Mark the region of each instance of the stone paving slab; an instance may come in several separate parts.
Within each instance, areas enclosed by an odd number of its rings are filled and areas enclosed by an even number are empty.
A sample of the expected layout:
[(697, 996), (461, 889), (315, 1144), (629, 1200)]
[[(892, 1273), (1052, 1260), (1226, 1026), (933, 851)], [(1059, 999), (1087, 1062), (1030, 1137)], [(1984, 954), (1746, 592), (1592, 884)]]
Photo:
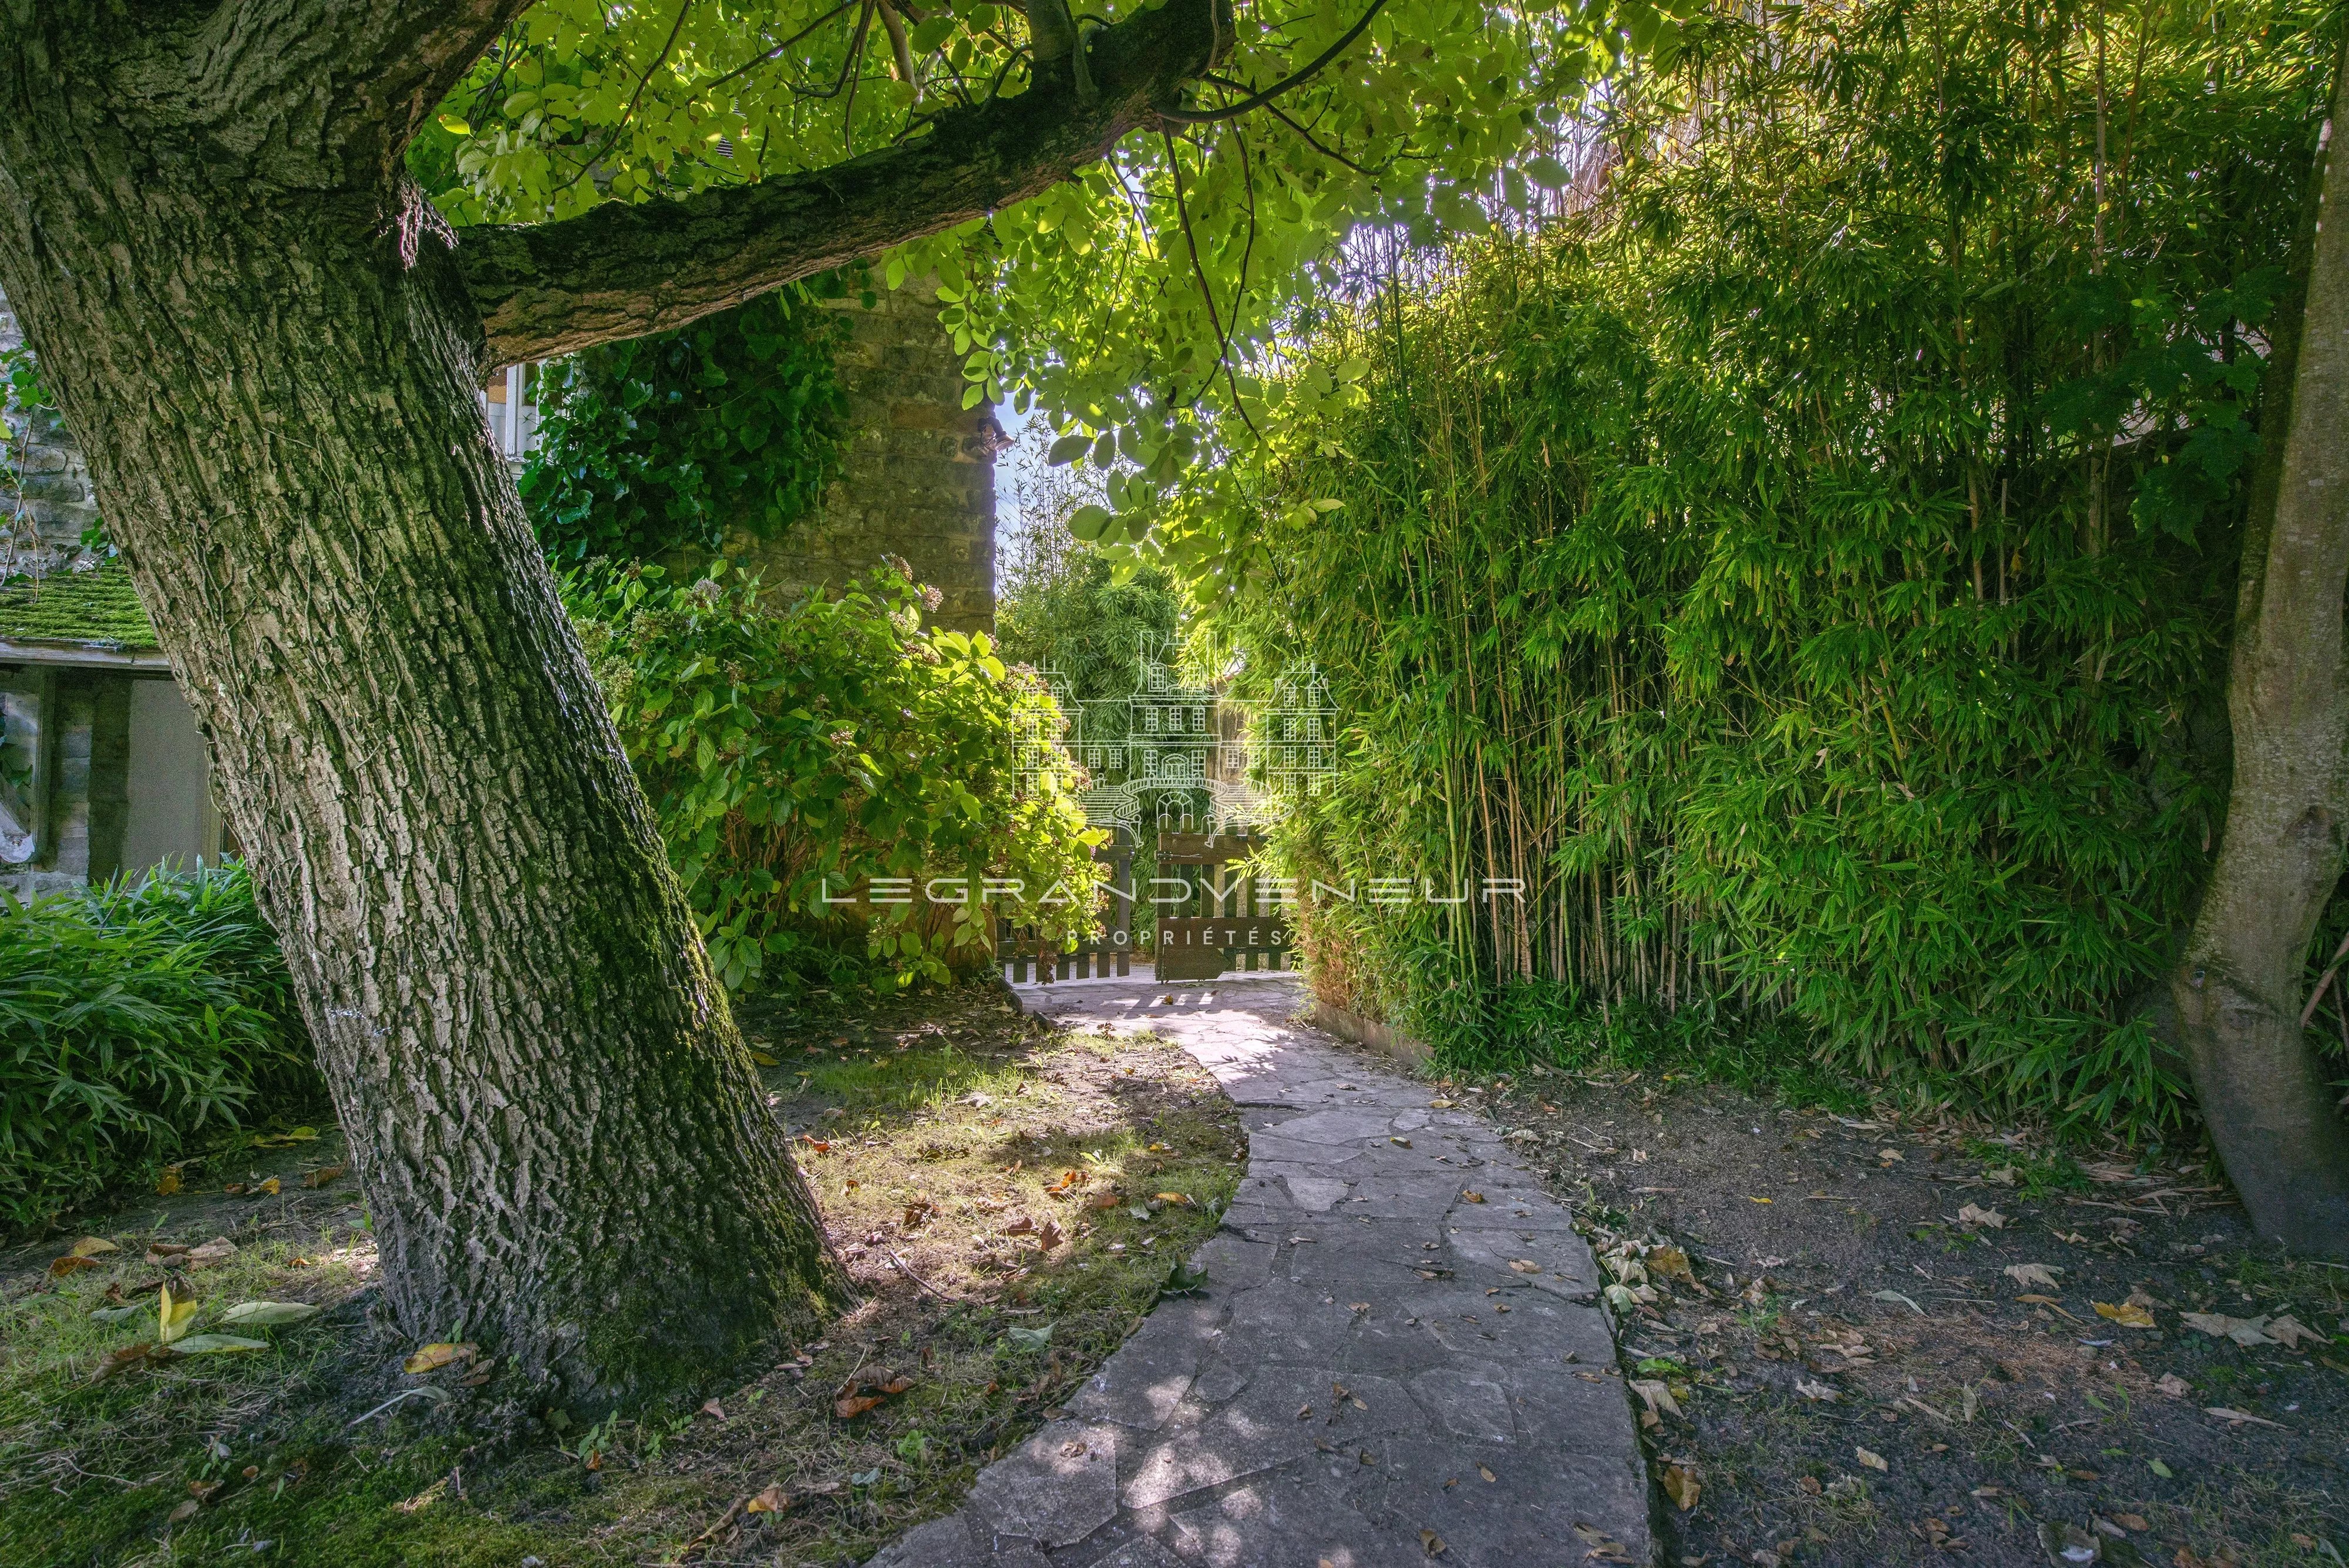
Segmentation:
[(1193, 1259), (1208, 1275), (1202, 1294), (1163, 1303), (1044, 1429), (981, 1472), (962, 1511), (912, 1532), (872, 1560), (871, 1568), (1528, 1568), (1581, 1563), (1602, 1533), (1635, 1563), (1650, 1560), (1649, 1500), (1630, 1411), (1599, 1299), (1599, 1269), (1562, 1208), (1476, 1115), (1431, 1107), (1423, 1086), (1369, 1065), (1291, 1018), (1304, 1000), (1295, 980), (1021, 988), (1038, 1015), (1131, 1033), (1151, 1028), (1185, 1047), (1225, 1085), (1250, 1133), (1249, 1166), (1219, 1231)]

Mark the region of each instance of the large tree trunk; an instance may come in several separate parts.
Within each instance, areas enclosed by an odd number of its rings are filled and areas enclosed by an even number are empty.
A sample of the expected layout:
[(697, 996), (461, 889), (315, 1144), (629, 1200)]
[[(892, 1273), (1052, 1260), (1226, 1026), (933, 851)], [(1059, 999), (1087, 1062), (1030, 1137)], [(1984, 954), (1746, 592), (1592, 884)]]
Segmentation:
[(419, 1338), (473, 1338), (535, 1380), (547, 1402), (598, 1406), (704, 1382), (844, 1299), (807, 1190), (791, 1160), (474, 396), (483, 334), (448, 244), (394, 173), (359, 191), (273, 190), (205, 138), (156, 136), (59, 64), (0, 48), (0, 275), (88, 459), (100, 506), (216, 754), (228, 816), (252, 859), (346, 1128), (383, 1256), (383, 1283), (402, 1328)]
[(213, 747), (231, 822), (248, 850), (349, 1137), (383, 1250), (383, 1286), (409, 1333), (480, 1339), (564, 1400), (605, 1404), (693, 1386), (844, 1294), (621, 750), (473, 397), (485, 368), (678, 325), (828, 266), (988, 213), (1092, 164), (1230, 47), (1223, 0), (1172, 0), (1088, 35), (1092, 91), (1048, 71), (1024, 92), (941, 113), (930, 131), (843, 164), (633, 209), (618, 202), (548, 225), (471, 232), (461, 251), (406, 185), (402, 159), (416, 132), (528, 0), (0, 0), (0, 279), (89, 459), (100, 504)]
[[(2172, 988), (2199, 1100), (2220, 1158), (2261, 1233), (2302, 1250), (2349, 1256), (2349, 1133), (2302, 1024), (2304, 973), (2316, 925), (2342, 875), (2349, 813), (2349, 657), (2344, 657), (2344, 587), (2349, 587), (2349, 180), (2322, 149), (2311, 190), (2303, 300), (2296, 328), (2287, 320), (2271, 361), (2264, 426), (2271, 446), (2251, 497), (2230, 688), (2235, 772), (2220, 856)], [(2349, 126), (2349, 70), (2337, 76), (2331, 127)]]

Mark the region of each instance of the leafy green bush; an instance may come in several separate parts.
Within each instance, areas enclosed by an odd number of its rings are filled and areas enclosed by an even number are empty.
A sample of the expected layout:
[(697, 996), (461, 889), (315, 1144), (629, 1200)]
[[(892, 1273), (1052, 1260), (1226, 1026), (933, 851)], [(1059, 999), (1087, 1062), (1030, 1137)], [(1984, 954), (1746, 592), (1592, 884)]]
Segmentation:
[[(684, 584), (656, 566), (620, 569), (598, 563), (566, 578), (564, 594), (720, 975), (730, 988), (869, 981), (898, 988), (991, 960), (991, 919), (999, 910), (1056, 939), (1091, 929), (1100, 877), (1066, 758), (1036, 739), (1056, 732), (1053, 700), (1036, 682), (1006, 670), (985, 636), (920, 629), (925, 596), (904, 572), (880, 571), (836, 598), (820, 593), (780, 610), (761, 604), (757, 581), (718, 562), (702, 580)], [(871, 878), (910, 878), (909, 903), (859, 898)], [(1020, 884), (1020, 902), (985, 887), (985, 879)]]
[(519, 483), (542, 545), (560, 566), (593, 559), (657, 560), (680, 550), (702, 557), (720, 552), (737, 527), (760, 539), (773, 537), (814, 510), (840, 465), (845, 437), (846, 398), (832, 362), (846, 324), (803, 287), (775, 292), (673, 332), (599, 347), (547, 366), (543, 373), (540, 441)]
[(123, 883), (21, 903), (0, 894), (0, 1219), (12, 1228), (36, 1229), (78, 1201), (265, 1108), (307, 1105), (324, 1095), (306, 1034), (290, 1009), (290, 985), (273, 934), (258, 914), (245, 867), (235, 862), (159, 874), (135, 888)]
[[(2247, 458), (2255, 449), (2261, 337), (2323, 115), (2339, 14), (2286, 0), (2224, 15), (2065, 14), (1974, 0), (1918, 18), (1893, 0), (1828, 10), (1718, 8), (1673, 78), (1628, 84), (1606, 134), (1619, 158), (1602, 204), (1554, 225), (1397, 266), (1322, 325), (1302, 364), (1360, 387), (1358, 405), (1304, 449), (1259, 463), (1269, 561), (1224, 614), (1263, 669), (1317, 659), (1350, 726), (1342, 765), (1287, 836), (1299, 876), (1467, 883), (1463, 905), (1322, 903), (1314, 940), (1363, 1002), (1463, 1053), (1542, 1034), (1578, 1006), (1597, 1030), (1644, 1011), (1792, 1020), (1839, 1067), (1882, 1080), (1940, 1076), (2011, 1104), (2140, 1131), (2187, 1115), (2183, 1085), (2138, 1011), (2191, 914), (2224, 807), (2223, 680)], [(2104, 101), (2063, 73), (2107, 45), (2132, 65)], [(1485, 877), (1521, 882), (1524, 900), (1476, 892)]]

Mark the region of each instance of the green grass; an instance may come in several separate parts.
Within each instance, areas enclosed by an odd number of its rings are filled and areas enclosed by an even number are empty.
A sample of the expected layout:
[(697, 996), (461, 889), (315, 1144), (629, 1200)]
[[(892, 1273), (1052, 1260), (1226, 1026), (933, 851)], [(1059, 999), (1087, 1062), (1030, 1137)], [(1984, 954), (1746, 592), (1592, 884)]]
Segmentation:
[[(1242, 1134), (1229, 1103), (1186, 1059), (1155, 1040), (1035, 1035), (1025, 1023), (986, 1007), (963, 1010), (952, 1035), (827, 1026), (815, 1056), (803, 1037), (765, 1037), (779, 1110), (832, 1147), (801, 1152), (837, 1246), (885, 1233), (885, 1244), (851, 1261), (868, 1293), (804, 1350), (808, 1365), (750, 1368), (740, 1386), (716, 1391), (724, 1417), (666, 1412), (585, 1426), (517, 1405), (500, 1411), (496, 1382), (442, 1414), (419, 1398), (354, 1422), (416, 1379), (397, 1371), (407, 1347), (369, 1323), (373, 1251), (365, 1235), (245, 1244), (226, 1265), (193, 1273), (206, 1328), (236, 1299), (317, 1301), (329, 1311), (272, 1334), (268, 1353), (181, 1361), (92, 1384), (91, 1372), (109, 1351), (153, 1335), (152, 1311), (113, 1324), (88, 1315), (117, 1287), (157, 1275), (141, 1259), (146, 1234), (119, 1230), (107, 1265), (0, 1301), (0, 1561), (14, 1568), (212, 1563), (269, 1540), (268, 1562), (338, 1568), (512, 1568), (528, 1554), (551, 1567), (668, 1561), (741, 1500), (779, 1483), (800, 1501), (785, 1515), (740, 1517), (711, 1540), (721, 1560), (857, 1561), (912, 1524), (955, 1506), (984, 1462), (1024, 1438), (1121, 1342), (1229, 1200)], [(871, 1413), (843, 1422), (830, 1407), (839, 1384), (882, 1367), (907, 1373), (915, 1386)], [(1047, 1254), (999, 1232), (1019, 1212), (1056, 1218), (1068, 1239)], [(952, 1303), (912, 1289), (879, 1263), (885, 1250)], [(918, 1197), (937, 1217), (905, 1231), (905, 1207)], [(1087, 1209), (1083, 1195), (1113, 1192), (1117, 1208)], [(901, 1009), (900, 1023), (957, 1001)], [(189, 1518), (171, 1516), (213, 1482)], [(1081, 1182), (1049, 1196), (1070, 1168)]]

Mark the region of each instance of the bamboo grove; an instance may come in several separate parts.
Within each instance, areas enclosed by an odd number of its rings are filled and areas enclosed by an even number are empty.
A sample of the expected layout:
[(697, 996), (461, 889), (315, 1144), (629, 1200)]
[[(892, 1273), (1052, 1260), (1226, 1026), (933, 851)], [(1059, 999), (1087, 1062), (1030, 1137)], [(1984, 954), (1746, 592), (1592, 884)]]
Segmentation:
[(1526, 896), (1383, 906), (1322, 898), (1312, 926), (1325, 984), (1442, 1044), (1523, 1049), (1665, 1020), (1685, 1034), (1767, 1025), (1873, 1077), (1965, 1079), (1985, 1098), (2150, 1132), (2189, 1103), (2150, 1015), (2222, 820), (2228, 766), (2223, 679), (2245, 473), (2256, 447), (2261, 352), (2323, 109), (2338, 16), (2301, 1), (2063, 8), (2013, 0), (1862, 0), (1844, 5), (1737, 7), (1693, 26), (1672, 70), (1617, 85), (1581, 154), (1577, 210), (1438, 254), (1358, 243), (1353, 304), (1299, 325), (1299, 362), (1362, 389), (1310, 447), (1255, 460), (1276, 507), (1251, 583), (1213, 607), (1262, 670), (1317, 660), (1348, 724), (1339, 773), (1284, 831), (1296, 870), (1332, 883), (1404, 876), (1434, 891), (1521, 878)]

